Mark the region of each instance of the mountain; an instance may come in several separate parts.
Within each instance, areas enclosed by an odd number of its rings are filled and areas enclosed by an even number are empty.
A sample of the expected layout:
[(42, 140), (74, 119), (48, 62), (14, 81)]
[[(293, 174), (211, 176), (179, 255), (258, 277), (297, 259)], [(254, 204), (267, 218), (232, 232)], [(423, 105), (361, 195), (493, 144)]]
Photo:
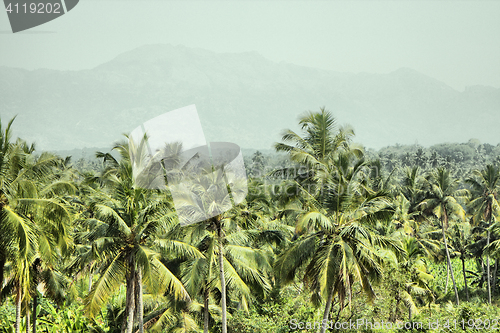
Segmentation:
[(429, 145), (444, 142), (465, 142), (471, 138), (495, 144), (499, 143), (500, 105), (500, 89), (481, 86), (470, 87), (460, 92), (435, 79), (405, 67), (387, 74), (344, 73), (273, 62), (256, 53), (217, 53), (205, 50), (169, 45), (147, 45), (122, 54), (111, 61), (89, 70), (67, 71), (40, 69), (31, 71), (0, 66), (0, 116), (4, 123), (16, 114), (15, 134), (29, 141), (35, 141), (41, 149), (69, 149), (94, 146), (103, 147), (108, 146), (145, 121), (165, 112), (195, 103), (208, 141), (231, 141), (248, 148), (267, 148), (280, 139), (280, 132), (286, 128), (297, 129), (297, 117), (306, 110), (316, 111), (323, 106), (334, 113), (340, 124), (350, 124), (356, 131), (356, 141), (373, 148), (398, 143), (402, 144), (415, 143)]

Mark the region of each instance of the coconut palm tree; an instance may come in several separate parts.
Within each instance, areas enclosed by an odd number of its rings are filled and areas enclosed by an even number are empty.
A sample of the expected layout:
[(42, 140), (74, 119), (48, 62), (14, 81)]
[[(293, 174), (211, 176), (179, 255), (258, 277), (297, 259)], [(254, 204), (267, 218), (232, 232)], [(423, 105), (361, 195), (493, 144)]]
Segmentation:
[[(31, 291), (26, 296), (26, 312), (27, 322), (29, 322), (29, 299), (33, 297), (33, 332), (35, 333), (37, 323), (36, 310), (38, 298), (38, 289), (43, 290), (44, 294), (60, 304), (65, 300), (67, 277), (61, 273), (61, 262), (68, 257), (73, 247), (73, 242), (70, 231), (72, 226), (73, 215), (68, 201), (74, 193), (75, 188), (72, 181), (72, 170), (68, 167), (69, 159), (59, 159), (48, 175), (40, 179), (38, 186), (40, 187), (33, 198), (23, 198), (21, 202), (28, 205), (29, 215), (34, 224), (37, 240), (37, 246), (30, 269)], [(44, 153), (38, 159), (53, 159), (52, 155)]]
[(408, 200), (409, 204), (408, 208), (408, 212), (417, 215), (420, 213), (417, 208), (424, 198), (424, 194), (423, 187), (425, 183), (425, 179), (421, 173), (421, 169), (417, 166), (412, 167), (405, 167), (403, 170), (403, 178), (402, 178), (400, 191), (403, 196)]
[(61, 199), (60, 194), (72, 188), (71, 184), (61, 175), (60, 170), (64, 163), (59, 157), (48, 153), (43, 153), (39, 156), (34, 156), (34, 145), (29, 145), (19, 139), (14, 143), (10, 143), (10, 130), (13, 120), (11, 120), (5, 131), (0, 130), (0, 225), (3, 231), (0, 237), (0, 277), (3, 286), (5, 263), (10, 260), (13, 268), (10, 278), (16, 294), (16, 314), (15, 331), (19, 332), (20, 327), (21, 305), (23, 301), (28, 304), (33, 272), (32, 267), (38, 258), (44, 257), (46, 262), (50, 263), (56, 254), (66, 251), (70, 242), (69, 231), (71, 216), (67, 208), (67, 204)]
[[(487, 239), (486, 248), (489, 248), (490, 244), (490, 228), (495, 218), (496, 217), (500, 216), (500, 207), (499, 203), (500, 191), (500, 171), (499, 167), (492, 165), (487, 165), (482, 171), (474, 170), (472, 176), (466, 180), (471, 187), (472, 199), (469, 203), (469, 209), (473, 215), (474, 221), (477, 224), (482, 221), (486, 222), (488, 227), (487, 232)], [(489, 256), (487, 252), (486, 258), (488, 297), (488, 303), (491, 304), (491, 279), (489, 259)]]
[(402, 195), (398, 195), (393, 201), (394, 209), (394, 214), (392, 218), (393, 237), (397, 239), (406, 239), (411, 238), (416, 247), (419, 249), (418, 254), (423, 256), (428, 259), (434, 258), (440, 251), (440, 245), (438, 238), (441, 231), (437, 229), (430, 223), (426, 220), (419, 222), (417, 222), (414, 218), (418, 216), (418, 212), (409, 213), (410, 207), (410, 202)]
[[(29, 195), (24, 194), (24, 198), (17, 198), (10, 201), (10, 203), (19, 217), (27, 218), (30, 222), (30, 231), (35, 238), (29, 256), (14, 256), (14, 273), (11, 277), (16, 287), (17, 299), (19, 308), (19, 297), (23, 299), (28, 306), (31, 294), (36, 297), (36, 287), (40, 284), (54, 296), (60, 293), (61, 287), (62, 275), (58, 273), (56, 267), (59, 259), (68, 253), (71, 241), (69, 234), (71, 215), (67, 209), (67, 205), (56, 197), (47, 197), (47, 193), (44, 194), (48, 187), (53, 187), (56, 183), (52, 183), (42, 189), (32, 188), (34, 191)], [(19, 315), (15, 326), (19, 328)], [(36, 319), (33, 324), (36, 328)]]
[[(269, 258), (271, 254), (265, 246), (257, 246), (262, 237), (262, 233), (255, 229), (251, 230), (245, 229), (234, 219), (238, 218), (229, 214), (222, 218), (224, 238), (220, 247), (220, 237), (216, 226), (209, 223), (193, 226), (188, 237), (194, 242), (205, 257), (186, 262), (184, 266), (183, 280), (190, 295), (201, 295), (203, 300), (204, 316), (204, 332), (208, 332), (210, 316), (209, 309), (211, 295), (216, 298), (220, 294), (222, 305), (224, 294), (222, 288), (223, 281), (220, 272), (223, 272), (228, 294), (231, 296), (226, 299), (233, 300), (237, 305), (247, 311), (252, 298), (251, 290), (262, 297), (266, 295), (271, 289), (270, 276), (271, 267)], [(220, 251), (222, 251), (222, 270), (220, 266)], [(225, 307), (221, 306), (222, 316)], [(203, 227), (204, 230), (195, 230)]]
[[(352, 286), (359, 282), (363, 290), (370, 300), (375, 296), (371, 284), (382, 276), (382, 268), (380, 263), (384, 260), (377, 248), (381, 246), (401, 250), (396, 241), (388, 237), (378, 236), (362, 222), (370, 218), (370, 214), (385, 205), (385, 199), (381, 197), (374, 197), (366, 200), (356, 208), (328, 214), (316, 201), (314, 207), (304, 209), (296, 226), (296, 239), (289, 248), (280, 255), (275, 264), (277, 280), (283, 284), (291, 283), (295, 280), (296, 274), (304, 269), (303, 279), (305, 284), (312, 292), (312, 302), (318, 305), (322, 299), (326, 299), (323, 320), (327, 322), (334, 296), (338, 297), (342, 309), (347, 301), (350, 305), (352, 294)], [(321, 332), (325, 332), (326, 327), (322, 326)]]
[(442, 235), (447, 261), (447, 265), (450, 272), (454, 289), (456, 300), (456, 304), (459, 305), (459, 298), (451, 262), (446, 233), (450, 219), (455, 219), (461, 221), (465, 220), (465, 212), (458, 201), (464, 201), (468, 198), (469, 192), (463, 189), (458, 189), (459, 185), (459, 181), (451, 177), (449, 171), (443, 168), (439, 168), (431, 171), (426, 179), (425, 189), (426, 193), (426, 197), (419, 206), (425, 213), (438, 218), (441, 223)]
[(0, 289), (4, 285), (4, 268), (7, 262), (16, 256), (20, 259), (23, 258), (27, 260), (33, 248), (35, 239), (32, 230), (32, 226), (30, 220), (18, 214), (13, 206), (13, 199), (17, 197), (18, 192), (15, 184), (23, 185), (19, 177), (26, 174), (26, 170), (22, 171), (24, 159), (27, 155), (24, 150), (28, 146), (19, 141), (15, 143), (11, 142), (11, 128), (14, 118), (9, 121), (4, 131), (0, 123), (0, 228), (2, 232), (0, 235)]
[(349, 144), (355, 132), (349, 127), (338, 127), (336, 119), (325, 108), (321, 108), (319, 112), (308, 112), (299, 119), (299, 124), (304, 133), (302, 136), (289, 129), (284, 131), (282, 135), (282, 143), (275, 144), (275, 149), (279, 151), (288, 152), (292, 161), (312, 167), (319, 163), (323, 163), (328, 160), (331, 160), (336, 152), (350, 148)]
[(404, 250), (402, 260), (397, 263), (396, 269), (392, 268), (397, 278), (390, 273), (391, 288), (395, 291), (396, 305), (393, 313), (390, 319), (395, 320), (396, 316), (396, 312), (401, 301), (408, 307), (408, 314), (410, 322), (412, 315), (417, 313), (418, 310), (415, 301), (415, 297), (428, 303), (433, 300), (433, 295), (427, 283), (434, 278), (427, 271), (426, 260), (435, 258), (436, 254), (440, 253), (440, 244), (437, 238), (441, 232), (425, 221), (418, 222), (413, 219), (420, 214), (416, 212), (409, 213), (410, 207), (410, 202), (402, 195), (398, 195), (393, 202), (395, 208), (391, 226), (396, 229), (392, 235), (397, 239), (401, 240)]
[[(305, 267), (304, 282), (313, 293), (312, 301), (318, 305), (322, 299), (326, 299), (323, 321), (327, 323), (334, 295), (339, 298), (341, 308), (351, 300), (353, 283), (359, 282), (370, 300), (374, 295), (371, 282), (378, 280), (382, 273), (380, 263), (382, 259), (375, 247), (382, 245), (389, 245), (398, 248), (397, 243), (390, 239), (373, 233), (367, 226), (367, 222), (374, 223), (376, 215), (389, 206), (389, 199), (384, 191), (376, 191), (371, 188), (372, 183), (369, 179), (370, 169), (368, 164), (363, 158), (362, 149), (349, 144), (354, 132), (348, 128), (337, 129), (335, 119), (328, 111), (322, 109), (316, 113), (310, 112), (300, 119), (299, 123), (304, 131), (303, 137), (290, 130), (285, 131), (282, 138), (284, 142), (275, 145), (276, 150), (288, 152), (291, 160), (306, 168), (306, 172), (300, 173), (294, 180), (300, 194), (297, 198), (292, 198), (295, 202), (293, 206), (298, 218), (296, 225), (296, 240), (277, 260), (275, 266), (278, 281), (282, 283), (291, 283), (301, 268)], [(325, 332), (326, 326), (322, 324), (321, 333)]]
[[(176, 208), (181, 217), (181, 222), (186, 223), (186, 241), (196, 246), (205, 256), (183, 263), (183, 280), (190, 295), (201, 295), (203, 302), (204, 332), (208, 332), (210, 319), (209, 305), (211, 296), (220, 297), (222, 332), (227, 332), (227, 301), (233, 299), (239, 306), (247, 310), (252, 297), (251, 290), (257, 291), (262, 296), (271, 290), (269, 273), (271, 269), (270, 258), (272, 251), (268, 246), (271, 242), (279, 242), (283, 237), (279, 231), (268, 228), (273, 224), (263, 220), (256, 208), (261, 209), (266, 208), (261, 196), (254, 196), (255, 201), (250, 204), (246, 201), (236, 206), (233, 199), (239, 191), (245, 191), (245, 184), (228, 175), (229, 170), (209, 168), (201, 172), (183, 171), (191, 176), (189, 186), (183, 186), (182, 191), (176, 192)], [(233, 179), (230, 183), (226, 185), (226, 179)], [(197, 224), (192, 221), (202, 221)]]
[[(289, 129), (284, 131), (282, 135), (282, 142), (274, 144), (277, 152), (286, 152), (292, 161), (299, 164), (299, 170), (292, 170), (292, 174), (296, 175), (295, 180), (310, 192), (313, 196), (326, 198), (328, 187), (329, 179), (334, 171), (333, 162), (342, 163), (349, 161), (351, 156), (362, 157), (363, 153), (362, 149), (351, 144), (354, 132), (349, 126), (341, 127), (337, 126), (337, 122), (331, 113), (323, 108), (318, 112), (308, 112), (298, 120), (303, 132), (302, 136)], [(281, 173), (290, 174), (290, 170), (277, 170), (274, 174)], [(323, 203), (323, 198), (318, 200)]]
[(20, 174), (22, 175), (24, 157), (25, 156), (21, 142), (11, 143), (11, 128), (14, 118), (9, 121), (9, 122), (4, 132), (0, 121), (0, 227), (3, 231), (0, 235), (0, 288), (4, 288), (4, 281), (5, 267), (8, 261), (12, 262), (16, 279), (15, 289), (16, 291), (16, 312), (15, 331), (18, 333), (20, 328), (21, 306), (23, 292), (22, 288), (29, 280), (28, 268), (35, 244), (35, 238), (32, 229), (32, 224), (30, 220), (17, 211), (14, 199), (17, 198), (16, 183), (22, 184), (18, 179)]
[[(172, 206), (172, 200), (165, 191), (138, 187), (136, 175), (132, 170), (132, 163), (142, 162), (134, 159), (144, 156), (144, 140), (138, 145), (122, 143), (115, 146), (121, 157), (119, 161), (109, 154), (98, 153), (97, 157), (102, 157), (106, 166), (102, 173), (88, 180), (87, 182), (100, 184), (100, 189), (91, 200), (90, 209), (93, 215), (83, 220), (89, 231), (82, 237), (95, 247), (98, 254), (98, 261), (101, 265), (98, 271), (100, 277), (93, 285), (85, 303), (88, 315), (93, 317), (119, 288), (124, 279), (126, 283), (125, 315), (121, 330), (128, 333), (133, 331), (135, 316), (139, 333), (144, 331), (143, 314), (143, 282), (147, 285), (149, 291), (161, 294), (168, 290), (174, 294), (176, 298), (188, 300), (189, 296), (181, 282), (164, 264), (161, 259), (161, 254), (154, 243), (178, 225), (178, 220)], [(181, 253), (185, 256), (199, 256), (199, 252), (193, 247), (181, 242), (168, 242), (162, 246), (174, 250), (172, 254)]]

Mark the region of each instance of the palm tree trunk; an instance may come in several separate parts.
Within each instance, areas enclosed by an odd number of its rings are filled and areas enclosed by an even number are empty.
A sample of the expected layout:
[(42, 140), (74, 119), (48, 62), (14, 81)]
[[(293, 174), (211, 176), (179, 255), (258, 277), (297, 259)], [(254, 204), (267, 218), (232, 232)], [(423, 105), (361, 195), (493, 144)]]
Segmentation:
[(209, 325), (209, 292), (208, 287), (205, 287), (204, 294), (204, 333), (208, 333)]
[[(4, 268), (6, 263), (6, 259), (4, 255), (1, 252), (0, 255), (0, 290), (2, 290), (4, 281)], [(0, 303), (2, 300), (2, 296), (0, 292)]]
[(447, 215), (445, 207), (443, 210), (444, 212), (444, 216), (442, 226), (442, 232), (443, 240), (445, 248), (449, 270), (450, 272), (453, 285), (456, 298), (456, 305), (459, 305), (459, 298), (455, 280), (451, 263), (450, 255), (448, 249), (445, 232), (445, 225), (447, 225)]
[(219, 251), (218, 256), (220, 276), (221, 290), (221, 294), (222, 326), (222, 333), (227, 333), (227, 329), (226, 306), (226, 286), (224, 273), (223, 262), (223, 246), (222, 231), (222, 227), (219, 219), (217, 222), (217, 230), (219, 242)]
[(329, 315), (331, 308), (333, 298), (334, 286), (332, 286), (329, 292), (327, 300), (325, 307), (320, 333), (325, 333), (328, 325), (325, 324), (328, 323)]
[(492, 282), (493, 280), (492, 287), (492, 297), (495, 293), (496, 287), (497, 276), (498, 264), (498, 259), (495, 259), (495, 262), (493, 276)]
[(133, 329), (135, 308), (135, 271), (132, 258), (129, 261), (129, 273), (127, 274), (126, 289), (126, 304), (125, 315), (123, 323), (121, 333), (132, 333)]
[(464, 282), (466, 294), (466, 299), (468, 303), (469, 301), (469, 293), (468, 288), (466, 275), (465, 260), (464, 256), (461, 256), (462, 266)]
[(136, 303), (137, 316), (138, 328), (138, 332), (140, 333), (144, 333), (144, 329), (143, 314), (144, 314), (143, 299), (142, 277), (142, 271), (140, 267), (138, 267), (136, 273), (135, 289)]
[(447, 275), (445, 287), (445, 294), (447, 294), (447, 291), (449, 283), (450, 270), (449, 269), (448, 264), (446, 265)]
[[(487, 277), (488, 298), (488, 304), (491, 304), (491, 284), (490, 265), (488, 252), (486, 255)], [(488, 224), (487, 239), (487, 247), (489, 246), (490, 242), (490, 231), (489, 229), (491, 220)]]
[(16, 292), (16, 314), (15, 329), (15, 333), (20, 333), (21, 315), (21, 306), (22, 296), (22, 292), (20, 284), (18, 284)]
[(89, 274), (88, 285), (88, 293), (90, 293), (92, 288), (92, 284), (93, 280), (92, 282), (93, 276), (92, 278), (92, 273), (90, 270)]
[(477, 285), (479, 286), (483, 287), (482, 286), (485, 281), (484, 277), (485, 267), (484, 261), (482, 257), (482, 255), (479, 259), (481, 263), (481, 272), (482, 276), (481, 279), (481, 283)]
[(30, 310), (30, 306), (29, 302), (26, 302), (26, 328), (25, 326), (26, 333), (29, 333), (30, 327), (30, 313), (29, 308)]
[(391, 317), (392, 318), (391, 321), (394, 322), (397, 318), (397, 311), (399, 307), (400, 300), (401, 300), (399, 295), (397, 295), (396, 298), (396, 302), (393, 313)]
[(37, 292), (35, 289), (35, 294), (33, 298), (33, 307), (32, 314), (33, 312), (33, 317), (32, 322), (33, 320), (32, 327), (33, 325), (32, 333), (36, 333), (36, 329), (37, 313), (38, 300), (37, 296)]

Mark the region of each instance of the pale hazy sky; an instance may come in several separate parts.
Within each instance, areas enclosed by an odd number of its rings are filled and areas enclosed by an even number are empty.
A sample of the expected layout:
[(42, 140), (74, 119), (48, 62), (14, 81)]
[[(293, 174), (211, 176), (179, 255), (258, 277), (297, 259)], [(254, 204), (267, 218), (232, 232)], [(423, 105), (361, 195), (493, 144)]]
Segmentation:
[(436, 78), (459, 90), (469, 85), (483, 84), (500, 88), (500, 1), (251, 1), (106, 1), (80, 0), (79, 4), (67, 14), (53, 21), (21, 33), (11, 34), (6, 11), (0, 11), (0, 65), (33, 69), (40, 68), (63, 69), (87, 69), (112, 59), (119, 54), (145, 44), (159, 43), (182, 44), (189, 47), (198, 47), (218, 52), (256, 51), (271, 60), (345, 72), (387, 73), (402, 67), (409, 67)]

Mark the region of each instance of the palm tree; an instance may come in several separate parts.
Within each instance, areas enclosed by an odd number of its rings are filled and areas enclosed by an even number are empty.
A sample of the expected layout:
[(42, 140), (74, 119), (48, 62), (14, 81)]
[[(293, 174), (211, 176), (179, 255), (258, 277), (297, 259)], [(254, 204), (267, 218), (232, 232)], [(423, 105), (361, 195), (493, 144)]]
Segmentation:
[[(270, 290), (268, 249), (259, 246), (259, 242), (270, 239), (279, 240), (281, 236), (264, 227), (262, 221), (258, 222), (252, 218), (253, 210), (250, 205), (241, 204), (236, 207), (234, 197), (238, 197), (238, 191), (246, 192), (246, 186), (230, 175), (230, 171), (219, 168), (209, 168), (196, 173), (191, 170), (182, 170), (187, 174), (192, 175), (188, 186), (181, 187), (181, 191), (176, 192), (175, 187), (170, 186), (177, 199), (176, 208), (181, 217), (181, 222), (189, 226), (185, 226), (187, 242), (196, 246), (205, 256), (185, 262), (183, 280), (191, 295), (202, 295), (204, 312), (204, 332), (208, 332), (210, 315), (209, 310), (210, 297), (216, 289), (220, 294), (222, 332), (227, 332), (227, 312), (228, 290), (239, 306), (246, 310), (251, 299), (251, 289), (258, 290), (261, 294), (265, 294)], [(230, 183), (226, 185), (226, 179), (231, 179)], [(200, 223), (193, 223), (193, 221), (203, 221)], [(219, 274), (214, 274), (217, 269)]]
[[(292, 174), (296, 174), (295, 180), (301, 184), (307, 184), (307, 190), (316, 196), (321, 195), (325, 198), (328, 187), (328, 180), (332, 172), (332, 165), (333, 161), (347, 161), (350, 156), (363, 157), (363, 152), (361, 148), (351, 145), (351, 140), (354, 135), (354, 131), (349, 126), (341, 127), (337, 126), (337, 122), (330, 112), (321, 107), (320, 112), (308, 112), (299, 119), (299, 124), (304, 132), (302, 137), (298, 134), (291, 130), (285, 130), (282, 135), (282, 143), (275, 143), (275, 149), (279, 152), (286, 152), (289, 156), (291, 161), (299, 164), (299, 170), (293, 170)], [(290, 173), (290, 170), (277, 170), (276, 173), (283, 172)], [(344, 159), (339, 157), (340, 153), (344, 155)]]
[(59, 157), (48, 153), (44, 153), (37, 157), (33, 154), (35, 145), (29, 145), (19, 139), (14, 143), (10, 142), (12, 119), (4, 132), (0, 129), (0, 226), (3, 232), (0, 238), (0, 276), (2, 286), (4, 279), (4, 266), (7, 260), (11, 261), (14, 269), (10, 278), (16, 294), (16, 316), (15, 331), (19, 332), (20, 327), (21, 307), (23, 300), (28, 304), (32, 274), (31, 268), (41, 253), (46, 253), (45, 259), (50, 260), (55, 248), (65, 251), (69, 240), (68, 230), (71, 218), (65, 202), (59, 198), (59, 194), (72, 187), (66, 180), (62, 179), (58, 169), (62, 165)]
[(449, 171), (443, 168), (433, 169), (426, 179), (426, 198), (420, 205), (421, 209), (426, 213), (437, 217), (441, 223), (442, 235), (447, 261), (447, 265), (451, 275), (456, 299), (456, 304), (459, 305), (459, 298), (455, 280), (451, 263), (446, 233), (450, 219), (456, 219), (463, 221), (465, 217), (465, 211), (457, 200), (465, 200), (468, 196), (468, 191), (458, 189), (459, 181), (451, 177)]
[(425, 179), (421, 173), (421, 169), (417, 166), (412, 167), (408, 167), (404, 168), (403, 173), (403, 178), (401, 182), (401, 186), (400, 191), (403, 196), (408, 200), (409, 204), (408, 208), (408, 212), (417, 215), (419, 214), (417, 207), (424, 199), (424, 194), (423, 187), (425, 183)]
[(16, 314), (15, 331), (18, 333), (20, 328), (20, 323), (22, 295), (22, 286), (28, 282), (28, 264), (31, 258), (34, 246), (35, 238), (33, 234), (31, 221), (16, 211), (13, 199), (17, 198), (17, 193), (15, 184), (23, 168), (23, 148), (19, 141), (16, 145), (10, 141), (11, 137), (11, 128), (14, 118), (9, 121), (9, 122), (4, 132), (0, 124), (0, 227), (2, 231), (0, 238), (0, 288), (4, 288), (4, 269), (7, 262), (10, 261), (14, 262), (16, 282), (15, 286), (16, 294), (15, 305), (16, 303)]
[(9, 121), (9, 122), (4, 132), (0, 123), (0, 228), (2, 232), (0, 235), (0, 289), (4, 285), (4, 268), (8, 260), (12, 260), (17, 255), (19, 259), (23, 258), (27, 259), (31, 252), (34, 245), (34, 237), (31, 228), (31, 221), (18, 214), (12, 206), (12, 200), (17, 197), (16, 185), (21, 183), (18, 178), (26, 173), (21, 172), (25, 155), (22, 142), (13, 143), (10, 141), (12, 133), (11, 128), (14, 118)]
[[(360, 222), (374, 221), (374, 216), (388, 206), (388, 198), (382, 190), (378, 192), (371, 189), (368, 177), (369, 169), (361, 149), (350, 145), (350, 140), (354, 133), (350, 128), (336, 129), (335, 120), (328, 111), (322, 109), (317, 113), (309, 113), (300, 119), (299, 123), (304, 131), (304, 138), (289, 130), (285, 131), (282, 140), (286, 143), (279, 143), (275, 145), (276, 150), (288, 152), (291, 160), (307, 168), (307, 172), (298, 175), (295, 179), (295, 184), (300, 190), (301, 197), (295, 205), (295, 211), (299, 211), (299, 219), (296, 224), (296, 240), (291, 247), (280, 255), (275, 265), (277, 278), (282, 283), (291, 283), (300, 269), (305, 266), (304, 282), (313, 293), (313, 302), (318, 304), (322, 298), (326, 298), (323, 320), (327, 323), (334, 295), (338, 296), (341, 308), (352, 299), (352, 284), (359, 282), (370, 300), (374, 295), (372, 283), (382, 275), (380, 263), (382, 259), (374, 247), (381, 245), (390, 245), (397, 249), (397, 243), (385, 237), (376, 235)], [(322, 324), (321, 333), (325, 332), (326, 326)]]
[(391, 265), (388, 281), (390, 281), (390, 287), (393, 291), (396, 301), (394, 311), (391, 316), (391, 320), (395, 320), (398, 308), (401, 301), (408, 307), (408, 316), (410, 321), (413, 314), (417, 313), (418, 309), (415, 302), (415, 297), (421, 300), (429, 302), (433, 300), (433, 295), (427, 283), (433, 278), (427, 271), (426, 259), (432, 259), (440, 251), (439, 242), (436, 238), (437, 232), (433, 226), (425, 222), (417, 222), (414, 218), (420, 214), (415, 211), (410, 214), (410, 201), (403, 195), (399, 195), (393, 200), (394, 210), (391, 223), (383, 233), (388, 235), (388, 231), (392, 231), (392, 236), (396, 239), (401, 240), (403, 246), (402, 259), (398, 263), (396, 259), (392, 260), (395, 264)]
[[(16, 287), (17, 307), (20, 307), (20, 298), (24, 299), (26, 305), (28, 305), (31, 294), (36, 298), (36, 288), (41, 282), (49, 292), (60, 293), (62, 277), (57, 271), (56, 267), (58, 258), (67, 253), (70, 245), (69, 230), (71, 216), (67, 209), (67, 206), (56, 198), (39, 197), (48, 187), (32, 192), (32, 197), (27, 196), (11, 200), (11, 204), (18, 216), (26, 218), (31, 222), (30, 232), (35, 236), (29, 256), (14, 256), (15, 272), (12, 278)], [(15, 326), (19, 328), (19, 314)], [(33, 327), (36, 328), (36, 317), (34, 317)], [(26, 315), (29, 316), (27, 307)]]
[(253, 177), (260, 177), (264, 176), (263, 174), (265, 167), (265, 162), (266, 160), (264, 156), (260, 151), (256, 151), (253, 155), (251, 161), (252, 159), (252, 163), (249, 174), (250, 173)]
[(393, 201), (395, 208), (392, 220), (393, 227), (396, 229), (393, 234), (395, 238), (404, 239), (411, 237), (412, 241), (418, 248), (418, 254), (422, 255), (426, 258), (431, 259), (440, 251), (440, 244), (437, 238), (438, 234), (440, 231), (425, 221), (417, 222), (414, 218), (418, 216), (419, 212), (414, 212), (410, 213), (410, 202), (402, 195), (398, 195)]
[[(222, 332), (227, 333), (226, 280), (224, 262), (224, 245), (225, 240), (224, 225), (225, 220), (222, 214), (232, 207), (232, 198), (226, 182), (226, 175), (222, 169), (215, 170), (211, 164), (207, 165), (206, 161), (201, 160), (200, 164), (196, 163), (186, 163), (187, 170), (179, 170), (177, 174), (185, 174), (180, 177), (183, 181), (180, 186), (170, 185), (169, 188), (176, 201), (176, 209), (179, 214), (181, 224), (188, 225), (201, 221), (201, 228), (210, 230), (214, 232), (214, 237), (217, 254), (217, 265), (219, 272), (221, 300), (222, 320)], [(208, 308), (206, 303), (208, 296), (205, 295), (205, 323), (206, 321)], [(210, 261), (207, 266), (210, 271), (213, 265)], [(205, 285), (205, 293), (208, 293), (208, 289)], [(195, 155), (192, 160), (199, 158)], [(206, 259), (210, 260), (213, 258), (209, 257)]]
[[(98, 153), (97, 156), (103, 158), (106, 166), (101, 175), (88, 179), (89, 183), (95, 182), (101, 185), (101, 191), (96, 192), (90, 207), (93, 216), (83, 220), (90, 230), (82, 237), (88, 240), (99, 254), (98, 261), (101, 265), (98, 272), (100, 276), (94, 285), (86, 300), (86, 309), (89, 316), (93, 317), (102, 307), (108, 298), (117, 291), (124, 278), (126, 283), (126, 291), (125, 314), (121, 330), (128, 333), (132, 332), (134, 325), (134, 317), (137, 317), (138, 330), (142, 333), (144, 329), (143, 316), (143, 282), (147, 285), (150, 292), (164, 293), (167, 289), (174, 293), (175, 297), (188, 300), (189, 296), (181, 282), (163, 263), (159, 252), (155, 250), (155, 241), (163, 236), (179, 224), (172, 207), (171, 200), (164, 191), (141, 188), (137, 184), (137, 177), (132, 171), (132, 164), (138, 162), (135, 158), (141, 158), (144, 154), (144, 140), (139, 145), (127, 144), (118, 144), (113, 148), (121, 154), (120, 162), (109, 154)], [(185, 255), (199, 256), (198, 250), (182, 242), (168, 243), (169, 245)]]
[(37, 160), (49, 160), (56, 158), (56, 164), (46, 176), (38, 178), (36, 195), (31, 198), (24, 198), (19, 202), (27, 205), (28, 216), (32, 220), (37, 239), (37, 245), (31, 265), (30, 270), (31, 289), (26, 296), (26, 311), (27, 323), (29, 319), (29, 299), (33, 297), (33, 332), (35, 333), (37, 323), (36, 310), (38, 298), (38, 288), (44, 290), (46, 295), (54, 300), (59, 304), (63, 302), (65, 295), (65, 286), (68, 279), (61, 273), (60, 264), (69, 254), (72, 247), (72, 241), (70, 233), (72, 219), (73, 219), (68, 199), (73, 195), (75, 189), (71, 180), (72, 170), (68, 167), (69, 159), (64, 160), (50, 154), (44, 153)]
[(275, 149), (279, 151), (288, 152), (292, 161), (312, 167), (320, 163), (324, 163), (328, 160), (331, 160), (337, 152), (350, 148), (349, 144), (355, 132), (349, 127), (337, 127), (337, 122), (330, 112), (321, 107), (320, 112), (308, 112), (299, 119), (299, 124), (304, 133), (303, 137), (291, 130), (285, 130), (282, 135), (282, 139), (285, 143), (279, 143), (275, 144)]
[[(269, 261), (269, 252), (264, 246), (258, 246), (258, 242), (264, 232), (260, 232), (255, 229), (251, 230), (243, 229), (237, 220), (239, 212), (229, 212), (222, 218), (224, 238), (220, 244), (221, 238), (216, 225), (209, 223), (195, 225), (190, 228), (188, 237), (194, 242), (205, 257), (185, 262), (183, 280), (191, 295), (201, 295), (203, 299), (204, 316), (204, 332), (208, 332), (210, 319), (209, 308), (210, 296), (216, 291), (220, 292), (222, 316), (224, 314), (223, 300), (224, 296), (223, 282), (227, 285), (227, 290), (235, 302), (246, 311), (252, 298), (251, 289), (259, 293), (262, 297), (270, 291), (271, 287), (269, 274), (271, 269)], [(219, 274), (214, 273), (219, 269)]]
[[(490, 242), (490, 228), (495, 216), (500, 216), (499, 196), (500, 194), (500, 170), (498, 167), (491, 165), (487, 165), (486, 168), (480, 171), (478, 170), (473, 171), (473, 176), (467, 179), (467, 183), (471, 185), (472, 199), (469, 204), (469, 208), (473, 214), (475, 223), (479, 223), (480, 221), (484, 221), (488, 224), (486, 248), (489, 248)], [(491, 304), (491, 280), (489, 258), (488, 253), (486, 257), (487, 275), (488, 297), (488, 303)]]
[[(297, 238), (290, 248), (283, 252), (278, 258), (275, 265), (277, 280), (285, 285), (294, 281), (297, 273), (304, 267), (303, 281), (313, 293), (312, 297), (313, 303), (318, 304), (321, 299), (326, 299), (323, 320), (328, 320), (334, 296), (338, 296), (342, 310), (347, 300), (350, 306), (352, 294), (352, 286), (358, 282), (370, 300), (375, 296), (371, 283), (378, 280), (382, 274), (382, 268), (379, 263), (384, 259), (376, 249), (377, 246), (389, 244), (397, 249), (396, 243), (387, 238), (378, 236), (360, 223), (367, 213), (369, 205), (378, 203), (368, 201), (365, 205), (353, 211), (328, 216), (321, 212), (312, 210), (304, 211), (302, 218), (297, 223)], [(326, 327), (322, 326), (321, 332), (325, 332)]]

